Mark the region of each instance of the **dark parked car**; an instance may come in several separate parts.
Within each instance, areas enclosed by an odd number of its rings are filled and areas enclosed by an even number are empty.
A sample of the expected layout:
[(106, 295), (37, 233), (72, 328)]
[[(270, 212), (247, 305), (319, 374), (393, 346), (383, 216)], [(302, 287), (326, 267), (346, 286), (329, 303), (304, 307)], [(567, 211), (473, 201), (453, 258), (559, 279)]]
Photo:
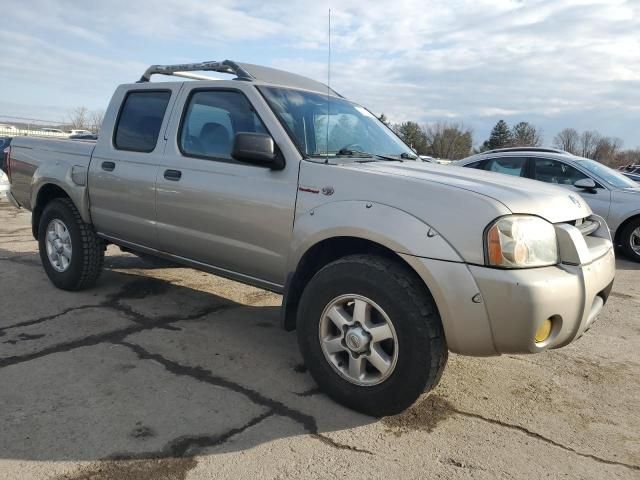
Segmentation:
[(627, 165), (618, 167), (618, 169), (621, 173), (625, 175), (629, 174), (640, 175), (640, 165), (638, 164), (629, 164)]
[(637, 173), (621, 172), (625, 176), (630, 179), (638, 183), (640, 183), (640, 169)]
[(98, 136), (94, 134), (73, 134), (68, 137), (68, 138), (74, 140), (97, 140)]
[(5, 157), (4, 152), (5, 148), (9, 147), (10, 143), (11, 143), (12, 137), (2, 136), (0, 138), (0, 170), (4, 171), (6, 173)]

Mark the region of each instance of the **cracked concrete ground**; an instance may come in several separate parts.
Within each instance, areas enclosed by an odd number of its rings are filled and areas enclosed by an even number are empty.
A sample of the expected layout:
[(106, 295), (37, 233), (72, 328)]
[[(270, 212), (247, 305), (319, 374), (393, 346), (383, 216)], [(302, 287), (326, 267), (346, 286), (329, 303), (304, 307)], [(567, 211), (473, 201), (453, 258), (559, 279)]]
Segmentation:
[(210, 275), (158, 262), (151, 263), (109, 247), (104, 274), (94, 289), (76, 293), (57, 291), (45, 277), (29, 227), (29, 213), (0, 205), (0, 479), (119, 479), (432, 478), (640, 478), (640, 265), (618, 260), (617, 278), (609, 304), (594, 327), (579, 341), (563, 349), (532, 356), (473, 358), (452, 355), (440, 385), (402, 415), (376, 420), (345, 409), (319, 392), (298, 355), (295, 334), (278, 329), (279, 296)]

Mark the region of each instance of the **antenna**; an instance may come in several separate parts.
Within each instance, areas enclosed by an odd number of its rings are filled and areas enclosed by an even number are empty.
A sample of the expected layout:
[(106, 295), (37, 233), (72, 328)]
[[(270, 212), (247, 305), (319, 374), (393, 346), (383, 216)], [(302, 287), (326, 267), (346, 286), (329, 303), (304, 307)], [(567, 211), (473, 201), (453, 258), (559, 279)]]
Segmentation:
[(328, 20), (328, 59), (327, 82), (327, 111), (326, 134), (326, 161), (328, 161), (329, 149), (329, 134), (330, 112), (330, 92), (331, 70), (331, 10), (329, 7)]

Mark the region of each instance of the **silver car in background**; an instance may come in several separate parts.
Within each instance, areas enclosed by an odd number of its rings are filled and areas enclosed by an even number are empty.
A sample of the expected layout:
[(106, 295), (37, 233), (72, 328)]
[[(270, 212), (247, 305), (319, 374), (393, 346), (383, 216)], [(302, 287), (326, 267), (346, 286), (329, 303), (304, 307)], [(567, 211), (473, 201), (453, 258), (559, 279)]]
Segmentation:
[(563, 187), (580, 195), (589, 205), (594, 212), (606, 220), (615, 243), (621, 247), (626, 256), (635, 261), (640, 262), (640, 185), (622, 174), (596, 161), (576, 156), (561, 150), (542, 148), (519, 147), (487, 151), (453, 163), (456, 165), (533, 179)]

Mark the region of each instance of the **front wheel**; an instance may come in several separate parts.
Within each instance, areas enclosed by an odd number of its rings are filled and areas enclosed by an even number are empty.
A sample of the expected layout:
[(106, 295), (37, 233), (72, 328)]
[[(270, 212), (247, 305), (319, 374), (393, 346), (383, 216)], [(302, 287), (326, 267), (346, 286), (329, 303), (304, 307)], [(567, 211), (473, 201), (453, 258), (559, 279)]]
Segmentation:
[(622, 230), (619, 237), (623, 252), (630, 259), (637, 262), (640, 262), (640, 219), (635, 219), (628, 223)]
[(101, 272), (104, 258), (104, 243), (96, 234), (91, 225), (85, 224), (71, 199), (61, 198), (51, 201), (45, 208), (40, 219), (38, 234), (40, 257), (47, 276), (56, 287), (66, 290), (80, 290), (88, 288), (94, 285)]
[(321, 269), (306, 286), (300, 302), (297, 325), (299, 346), (308, 369), (320, 387), (335, 400), (355, 410), (374, 416), (381, 416), (399, 413), (408, 407), (424, 392), (434, 387), (439, 380), (447, 360), (447, 350), (440, 318), (432, 297), (413, 271), (398, 261), (376, 256), (354, 255), (333, 262)]

